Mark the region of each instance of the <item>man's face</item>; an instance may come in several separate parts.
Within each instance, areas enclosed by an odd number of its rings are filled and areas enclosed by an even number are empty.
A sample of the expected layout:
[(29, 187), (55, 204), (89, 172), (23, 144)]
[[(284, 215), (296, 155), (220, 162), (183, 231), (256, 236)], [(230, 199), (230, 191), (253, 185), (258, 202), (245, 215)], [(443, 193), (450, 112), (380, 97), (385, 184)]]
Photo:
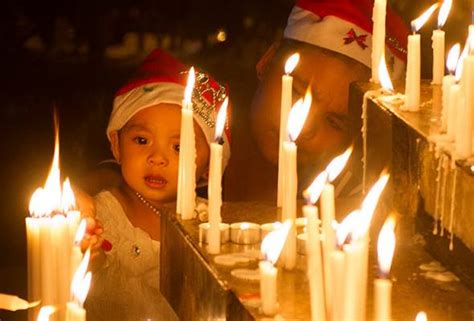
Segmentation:
[(367, 80), (370, 75), (369, 69), (357, 63), (352, 64), (341, 59), (336, 55), (328, 54), (314, 46), (300, 44), (299, 48), (286, 46), (279, 49), (267, 70), (252, 102), (252, 129), (254, 137), (261, 152), (267, 159), (276, 165), (278, 161), (278, 147), (280, 119), (281, 79), (286, 59), (295, 52), (299, 52), (301, 57), (299, 63), (293, 73), (293, 102), (305, 95), (306, 86), (311, 85), (313, 100), (310, 112), (301, 133), (296, 142), (298, 149), (298, 163), (299, 179), (302, 184), (309, 184), (317, 173), (326, 165), (328, 161), (345, 148), (351, 140), (349, 136), (348, 109), (349, 83), (358, 80)]

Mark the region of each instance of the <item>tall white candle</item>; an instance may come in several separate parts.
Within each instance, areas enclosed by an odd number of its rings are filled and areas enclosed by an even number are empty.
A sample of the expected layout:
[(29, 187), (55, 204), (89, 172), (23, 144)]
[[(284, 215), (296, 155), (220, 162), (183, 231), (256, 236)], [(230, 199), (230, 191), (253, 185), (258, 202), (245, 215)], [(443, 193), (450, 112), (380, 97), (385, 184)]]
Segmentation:
[(323, 275), (324, 271), (323, 270), (319, 227), (319, 223), (317, 211), (317, 207), (310, 205), (305, 205), (303, 209), (304, 214), (307, 219), (307, 233), (308, 237), (306, 243), (306, 250), (308, 262), (307, 269), (307, 273), (309, 282), (310, 294), (311, 320), (315, 321), (318, 320), (324, 321), (326, 319), (325, 306), (325, 289)]
[(419, 17), (411, 22), (413, 34), (408, 36), (407, 66), (405, 88), (405, 103), (402, 109), (405, 110), (415, 112), (419, 110), (420, 94), (420, 80), (421, 82), (420, 73), (421, 68), (420, 61), (420, 35), (416, 33), (424, 24), (439, 5), (438, 3), (433, 5)]
[(52, 219), (48, 217), (46, 218), (41, 218), (40, 229), (41, 265), (41, 287), (42, 305), (57, 305), (57, 294), (56, 290), (58, 285), (56, 266), (56, 251), (54, 246), (52, 226)]
[[(28, 286), (28, 299), (30, 302), (39, 301), (41, 298), (41, 269), (40, 246), (40, 219), (32, 217), (26, 218), (27, 242), (27, 258), (28, 280), (27, 278)], [(37, 319), (36, 318), (39, 308), (29, 309), (29, 320)]]
[(465, 59), (463, 68), (464, 70), (465, 83), (464, 104), (464, 124), (463, 129), (464, 133), (459, 143), (460, 145), (460, 152), (459, 156), (462, 158), (469, 158), (472, 154), (472, 132), (473, 128), (474, 106), (474, 55), (470, 54)]
[(295, 53), (288, 58), (285, 65), (285, 73), (282, 77), (281, 105), (280, 116), (279, 150), (278, 176), (277, 195), (277, 206), (280, 207), (282, 206), (283, 198), (284, 170), (285, 166), (283, 163), (283, 142), (287, 141), (287, 137), (286, 126), (288, 121), (288, 117), (292, 102), (292, 89), (293, 77), (289, 74), (291, 74), (298, 63), (299, 59), (299, 54)]
[(375, 0), (374, 2), (372, 18), (373, 24), (372, 49), (372, 65), (372, 76), (371, 81), (375, 83), (379, 83), (379, 76), (377, 71), (383, 53), (385, 49), (385, 31), (386, 9), (386, 0)]
[(321, 194), (321, 203), (320, 201), (321, 210), (323, 233), (324, 240), (323, 243), (324, 271), (326, 300), (326, 304), (330, 310), (334, 302), (332, 294), (333, 290), (332, 285), (333, 274), (330, 265), (330, 258), (331, 254), (335, 249), (336, 242), (335, 237), (335, 232), (333, 227), (333, 223), (335, 219), (335, 210), (334, 187), (331, 183), (326, 183)]
[(222, 179), (222, 165), (223, 147), (221, 143), (225, 122), (228, 102), (228, 98), (226, 98), (221, 107), (218, 114), (216, 123), (215, 142), (211, 143), (210, 158), (209, 183), (208, 187), (209, 205), (209, 223), (208, 238), (207, 238), (209, 246), (208, 250), (210, 254), (216, 254), (220, 252), (220, 224), (222, 220), (221, 217), (222, 195), (222, 187), (221, 183)]
[(65, 252), (70, 255), (71, 249), (70, 243), (68, 243), (69, 237), (67, 222), (66, 217), (62, 215), (55, 215), (52, 219), (52, 246), (51, 251), (56, 251), (54, 267), (53, 266), (54, 272), (57, 276), (57, 288), (55, 289), (57, 294), (57, 303), (58, 311), (57, 313), (59, 320), (65, 320), (66, 304), (69, 298), (70, 292), (70, 261), (67, 256), (65, 258)]
[[(448, 131), (448, 122), (454, 120), (450, 116), (450, 111), (452, 106), (451, 99), (451, 86), (455, 85), (456, 79), (454, 75), (456, 67), (460, 52), (460, 44), (455, 44), (450, 50), (448, 56), (446, 65), (448, 70), (449, 74), (443, 77), (442, 84), (442, 131)], [(449, 137), (452, 139), (455, 137)]]
[(441, 84), (444, 73), (445, 47), (445, 31), (441, 30), (445, 23), (449, 14), (452, 3), (452, 0), (444, 0), (442, 5), (439, 11), (438, 18), (438, 29), (433, 30), (432, 38), (433, 60), (433, 84)]
[(333, 276), (331, 279), (332, 297), (331, 301), (332, 303), (329, 311), (329, 315), (332, 320), (343, 320), (344, 313), (343, 303), (345, 283), (345, 275), (344, 271), (345, 263), (345, 252), (338, 250), (331, 252), (330, 259), (330, 268)]
[(447, 135), (451, 141), (455, 141), (456, 135), (456, 124), (457, 120), (456, 117), (459, 112), (460, 98), (459, 100), (460, 90), (460, 86), (455, 83), (450, 87), (448, 105)]

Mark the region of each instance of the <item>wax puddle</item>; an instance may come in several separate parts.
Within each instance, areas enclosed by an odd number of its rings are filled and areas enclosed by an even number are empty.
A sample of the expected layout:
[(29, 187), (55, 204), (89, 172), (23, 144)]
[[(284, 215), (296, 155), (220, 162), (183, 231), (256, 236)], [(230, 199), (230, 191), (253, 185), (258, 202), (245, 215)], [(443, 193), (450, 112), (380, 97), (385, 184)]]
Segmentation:
[(421, 264), (419, 267), (420, 270), (425, 271), (421, 273), (426, 279), (430, 279), (435, 281), (444, 282), (458, 282), (459, 278), (456, 275), (449, 271), (447, 271), (445, 267), (441, 265), (441, 263), (437, 261), (432, 261), (432, 262)]
[(227, 267), (232, 267), (238, 265), (248, 265), (256, 262), (260, 257), (260, 251), (250, 251), (248, 252), (236, 253), (228, 254), (224, 254), (215, 256), (213, 260), (215, 264)]

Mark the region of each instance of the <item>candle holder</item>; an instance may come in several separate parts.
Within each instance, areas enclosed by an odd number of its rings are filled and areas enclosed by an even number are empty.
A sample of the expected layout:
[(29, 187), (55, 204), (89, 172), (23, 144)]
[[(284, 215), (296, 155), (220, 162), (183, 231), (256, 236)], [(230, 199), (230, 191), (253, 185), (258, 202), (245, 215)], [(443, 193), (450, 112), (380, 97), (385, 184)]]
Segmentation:
[[(229, 242), (229, 224), (225, 223), (219, 223), (220, 235), (220, 240), (221, 244), (223, 244)], [(207, 222), (199, 224), (199, 243), (207, 243), (207, 233), (209, 229), (210, 226), (210, 222)]]
[(260, 240), (260, 225), (255, 223), (245, 222), (240, 222), (238, 223), (234, 223), (230, 225), (230, 238), (233, 243), (248, 245), (258, 243)]
[(301, 255), (306, 255), (306, 247), (307, 237), (307, 233), (302, 233), (297, 235), (297, 253)]
[(267, 235), (269, 233), (281, 227), (282, 223), (278, 221), (271, 223), (267, 223), (263, 224), (260, 226), (261, 232), (261, 239), (264, 239)]

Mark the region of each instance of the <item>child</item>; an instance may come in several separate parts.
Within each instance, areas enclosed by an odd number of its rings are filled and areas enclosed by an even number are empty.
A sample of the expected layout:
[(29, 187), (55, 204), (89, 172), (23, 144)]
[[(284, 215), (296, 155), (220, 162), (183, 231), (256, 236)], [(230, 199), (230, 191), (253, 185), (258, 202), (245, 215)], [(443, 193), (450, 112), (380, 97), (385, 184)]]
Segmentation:
[[(93, 275), (92, 287), (87, 300), (88, 321), (121, 320), (125, 321), (146, 320), (176, 320), (176, 316), (160, 293), (159, 284), (160, 209), (164, 203), (174, 201), (176, 197), (180, 141), (181, 105), (188, 73), (182, 64), (162, 50), (155, 50), (145, 59), (135, 78), (118, 91), (107, 130), (107, 134), (115, 160), (120, 164), (123, 181), (120, 186), (100, 193), (95, 198), (96, 216), (103, 224), (103, 238), (112, 243), (112, 249), (105, 254), (107, 260)], [(213, 139), (217, 111), (227, 94), (226, 89), (203, 72), (197, 72), (193, 100), (197, 159), (196, 179), (200, 185), (206, 180), (209, 158), (209, 144)], [(224, 167), (230, 155), (228, 132), (224, 136)]]

